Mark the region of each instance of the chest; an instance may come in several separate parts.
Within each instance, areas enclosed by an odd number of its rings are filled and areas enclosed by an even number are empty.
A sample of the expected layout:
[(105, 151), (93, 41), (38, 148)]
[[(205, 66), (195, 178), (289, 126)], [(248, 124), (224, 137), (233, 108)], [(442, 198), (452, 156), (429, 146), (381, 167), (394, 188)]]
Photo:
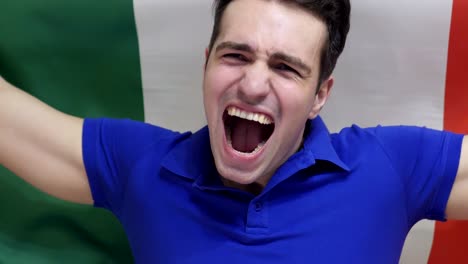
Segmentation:
[(237, 192), (220, 191), (195, 188), (193, 183), (166, 175), (154, 181), (142, 183), (138, 192), (132, 193), (127, 197), (128, 204), (121, 219), (130, 241), (137, 263), (214, 263), (218, 262), (235, 263), (397, 263), (404, 240), (409, 228), (406, 215), (405, 195), (399, 179), (390, 175), (369, 175), (365, 170), (377, 170), (365, 167), (346, 176), (341, 172), (326, 172), (321, 169), (304, 171), (282, 183), (264, 195), (253, 198)]

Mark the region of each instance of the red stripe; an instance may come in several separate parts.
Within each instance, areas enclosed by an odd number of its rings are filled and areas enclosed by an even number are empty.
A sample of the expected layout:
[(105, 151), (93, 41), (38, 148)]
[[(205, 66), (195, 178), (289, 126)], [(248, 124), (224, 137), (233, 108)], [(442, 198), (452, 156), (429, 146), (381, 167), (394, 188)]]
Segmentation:
[[(468, 0), (453, 0), (452, 20), (451, 24), (447, 71), (444, 117), (444, 128), (458, 133), (468, 134)], [(428, 264), (439, 264), (468, 263), (468, 221), (450, 221), (446, 223), (436, 223), (434, 240)]]

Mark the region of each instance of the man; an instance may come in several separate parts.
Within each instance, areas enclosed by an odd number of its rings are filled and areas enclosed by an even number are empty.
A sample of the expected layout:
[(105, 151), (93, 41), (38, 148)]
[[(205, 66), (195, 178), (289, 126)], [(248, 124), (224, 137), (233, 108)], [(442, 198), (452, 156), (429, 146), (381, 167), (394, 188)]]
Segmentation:
[(450, 133), (411, 127), (348, 128), (337, 134), (330, 135), (318, 114), (328, 98), (333, 82), (331, 74), (337, 58), (343, 49), (349, 25), (349, 1), (300, 1), (234, 0), (218, 1), (212, 40), (208, 48), (203, 90), (208, 127), (193, 134), (180, 134), (157, 127), (130, 121), (103, 119), (82, 119), (59, 113), (3, 81), (0, 86), (0, 162), (39, 189), (66, 200), (91, 204), (111, 210), (122, 223), (127, 234), (137, 263), (204, 263), (208, 262), (251, 263), (397, 263), (406, 234), (414, 223), (424, 218), (443, 220), (447, 218), (466, 219), (468, 213), (464, 206), (467, 173), (466, 148), (462, 146), (463, 136)]

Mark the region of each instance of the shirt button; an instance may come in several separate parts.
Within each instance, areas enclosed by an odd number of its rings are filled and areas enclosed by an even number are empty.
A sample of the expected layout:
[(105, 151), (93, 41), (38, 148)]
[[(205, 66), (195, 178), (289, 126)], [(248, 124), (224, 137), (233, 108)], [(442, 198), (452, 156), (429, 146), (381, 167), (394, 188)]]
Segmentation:
[(263, 204), (261, 202), (257, 202), (256, 204), (255, 202), (255, 210), (256, 212), (260, 212), (263, 208)]

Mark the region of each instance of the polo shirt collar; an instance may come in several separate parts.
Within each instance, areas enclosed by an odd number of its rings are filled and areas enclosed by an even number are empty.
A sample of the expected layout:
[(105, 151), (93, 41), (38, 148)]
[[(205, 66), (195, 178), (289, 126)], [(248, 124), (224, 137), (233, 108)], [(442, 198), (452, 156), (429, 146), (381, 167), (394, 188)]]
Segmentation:
[(317, 118), (308, 121), (306, 127), (306, 137), (304, 141), (303, 148), (305, 152), (314, 157), (314, 159), (327, 161), (332, 163), (344, 170), (349, 172), (349, 167), (344, 163), (338, 155), (331, 141), (332, 140), (328, 129), (320, 116), (315, 117)]
[[(194, 180), (194, 186), (204, 189), (231, 189), (224, 186), (217, 171), (212, 154), (210, 145), (208, 128), (206, 126), (193, 134), (183, 134), (181, 139), (162, 161), (161, 165), (168, 170), (177, 175), (189, 179)], [(277, 171), (268, 184), (266, 189), (272, 188), (280, 182), (299, 171), (315, 164), (317, 160), (326, 161), (345, 171), (349, 171), (348, 167), (340, 158), (336, 152), (332, 144), (330, 134), (323, 121), (320, 117), (307, 121), (306, 128), (306, 135), (302, 149), (289, 158)]]
[(314, 119), (307, 121), (305, 135), (302, 148), (294, 154), (283, 164), (279, 167), (263, 190), (264, 193), (268, 191), (286, 179), (300, 171), (308, 168), (314, 165), (319, 161), (325, 161), (334, 165), (336, 169), (337, 169), (349, 172), (348, 166), (341, 160), (333, 146), (331, 136), (322, 119), (319, 116)]
[(177, 175), (194, 181), (193, 185), (198, 187), (203, 186), (209, 186), (224, 187), (216, 168), (211, 150), (209, 138), (209, 132), (207, 126), (206, 126), (193, 134), (188, 133), (189, 137), (185, 137), (163, 158), (161, 166), (166, 169)]

